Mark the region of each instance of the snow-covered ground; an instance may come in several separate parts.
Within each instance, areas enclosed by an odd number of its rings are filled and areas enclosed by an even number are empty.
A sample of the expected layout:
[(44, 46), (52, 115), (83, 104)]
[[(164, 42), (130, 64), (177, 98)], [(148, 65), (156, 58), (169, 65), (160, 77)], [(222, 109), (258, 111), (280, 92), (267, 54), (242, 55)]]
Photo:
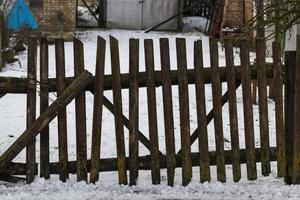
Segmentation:
[[(261, 177), (260, 164), (258, 164), (258, 181), (247, 181), (245, 165), (242, 165), (242, 180), (238, 183), (232, 183), (232, 169), (230, 165), (226, 166), (228, 182), (224, 184), (216, 182), (216, 168), (212, 167), (212, 183), (199, 184), (199, 171), (198, 167), (193, 167), (193, 182), (187, 187), (181, 187), (181, 169), (176, 169), (175, 187), (166, 187), (166, 171), (162, 169), (162, 184), (158, 186), (151, 186), (151, 180), (150, 171), (141, 172), (137, 186), (130, 187), (117, 185), (117, 172), (100, 173), (100, 181), (95, 185), (88, 185), (84, 183), (76, 183), (76, 176), (71, 176), (70, 180), (66, 183), (59, 182), (57, 176), (52, 176), (48, 182), (38, 178), (32, 185), (26, 185), (21, 183), (16, 185), (6, 184), (0, 184), (0, 199), (106, 199), (239, 199), (296, 199), (300, 196), (297, 192), (300, 188), (296, 186), (286, 186), (282, 179), (276, 178), (276, 163), (272, 163), (272, 174), (268, 177)], [(153, 32), (149, 34), (145, 34), (141, 31), (107, 30), (98, 30), (78, 32), (77, 37), (84, 42), (85, 56), (85, 68), (94, 74), (95, 69), (96, 41), (98, 35), (108, 40), (109, 34), (119, 39), (121, 70), (122, 74), (128, 72), (129, 57), (128, 48), (129, 38), (140, 38), (140, 71), (145, 71), (143, 44), (143, 39), (150, 38), (154, 40), (155, 63), (156, 70), (160, 70), (159, 38), (170, 38), (171, 69), (176, 69), (176, 59), (175, 38), (186, 38), (187, 44), (187, 52), (188, 68), (193, 68), (193, 45), (194, 41), (202, 39), (204, 49), (204, 64), (207, 68), (210, 64), (209, 57), (208, 38), (198, 33), (173, 33)], [(25, 129), (26, 121), (26, 95), (9, 94), (0, 99), (0, 131), (0, 155), (6, 150)], [(101, 150), (101, 157), (115, 157), (116, 153), (113, 115), (108, 110), (104, 108)], [(67, 113), (68, 127), (69, 160), (75, 160), (76, 156), (75, 122), (74, 107), (74, 101), (68, 107)], [(21, 65), (17, 63), (7, 65), (0, 76), (26, 77), (27, 71), (27, 51), (19, 55)], [(146, 91), (143, 87), (140, 91), (139, 111), (140, 121), (140, 129), (148, 138), (148, 127)], [(160, 150), (165, 153), (162, 94), (161, 87), (157, 87), (157, 104)], [(174, 118), (175, 126), (176, 150), (180, 149), (179, 105), (178, 98), (178, 88), (174, 85), (173, 90)], [(58, 161), (57, 124), (56, 118), (50, 125), (50, 161)], [(86, 93), (88, 157), (90, 157), (91, 147), (91, 136), (93, 101), (93, 95)], [(242, 98), (241, 87), (237, 91), (237, 100), (240, 142), (241, 149), (245, 147)], [(197, 128), (196, 119), (196, 113), (195, 90), (194, 86), (190, 84), (189, 89), (191, 133)], [(223, 106), (223, 122), (225, 142), (224, 146), (226, 150), (231, 148), (230, 141), (230, 132), (228, 110), (228, 105)], [(65, 44), (66, 58), (66, 76), (73, 76), (73, 44), (69, 41)], [(270, 146), (275, 146), (276, 141), (275, 134), (275, 122), (274, 103), (269, 101)], [(256, 147), (260, 147), (258, 108), (255, 104), (253, 108), (254, 114), (255, 136)], [(49, 48), (50, 77), (55, 77), (55, 56), (54, 48), (52, 44)], [(208, 126), (209, 138), (209, 151), (215, 150), (214, 130), (213, 122)], [(206, 85), (206, 93), (207, 113), (212, 107), (211, 85)], [(123, 90), (123, 113), (128, 117), (128, 90)], [(106, 65), (105, 74), (111, 74), (109, 45), (107, 42)], [(219, 61), (222, 67), (225, 63), (225, 54), (220, 44)], [(148, 155), (149, 151), (140, 144), (140, 155)], [(14, 161), (25, 161), (25, 150)], [(128, 154), (128, 132), (125, 128), (126, 149)], [(198, 152), (197, 141), (192, 147), (192, 152)], [(239, 65), (239, 55), (235, 52), (235, 63)], [(112, 100), (112, 93), (108, 91), (104, 94)], [(39, 158), (39, 142), (37, 142), (37, 158)], [(223, 94), (227, 89), (227, 85), (223, 84)], [(50, 94), (51, 98), (56, 99), (55, 94)]]

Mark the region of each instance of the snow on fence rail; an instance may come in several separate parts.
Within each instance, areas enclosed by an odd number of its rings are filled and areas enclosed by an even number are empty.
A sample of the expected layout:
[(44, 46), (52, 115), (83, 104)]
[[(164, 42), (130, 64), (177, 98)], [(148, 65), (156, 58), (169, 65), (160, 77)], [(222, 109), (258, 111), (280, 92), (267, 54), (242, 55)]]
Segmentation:
[[(63, 39), (55, 39), (56, 79), (48, 79), (48, 39), (40, 39), (40, 82), (37, 82), (37, 41), (34, 37), (30, 39), (28, 49), (28, 78), (24, 79), (4, 77), (0, 77), (0, 93), (27, 93), (27, 129), (16, 141), (0, 158), (0, 178), (9, 181), (17, 179), (14, 175), (26, 175), (27, 183), (31, 183), (38, 172), (35, 157), (35, 138), (40, 132), (40, 176), (49, 179), (51, 174), (59, 174), (60, 180), (66, 181), (71, 173), (76, 173), (78, 181), (87, 181), (90, 172), (90, 182), (95, 183), (99, 178), (99, 172), (106, 171), (118, 171), (119, 184), (128, 184), (127, 169), (129, 173), (129, 184), (134, 186), (138, 177), (138, 170), (151, 170), (152, 184), (159, 184), (161, 180), (160, 169), (167, 168), (168, 185), (173, 185), (175, 168), (182, 167), (182, 184), (187, 185), (192, 180), (192, 166), (200, 166), (200, 182), (211, 181), (210, 165), (217, 165), (217, 179), (222, 182), (226, 181), (225, 164), (232, 164), (234, 182), (241, 179), (241, 164), (246, 162), (247, 170), (247, 179), (252, 180), (257, 179), (256, 162), (262, 162), (262, 174), (266, 176), (270, 174), (270, 161), (278, 161), (278, 176), (284, 176), (286, 171), (285, 146), (283, 127), (282, 67), (280, 63), (278, 45), (274, 44), (274, 63), (265, 63), (264, 48), (257, 44), (257, 63), (250, 66), (248, 40), (240, 40), (240, 50), (241, 66), (234, 66), (233, 57), (233, 41), (229, 39), (225, 40), (226, 67), (219, 67), (217, 39), (210, 38), (210, 52), (211, 68), (203, 68), (203, 59), (202, 44), (201, 40), (194, 42), (194, 69), (187, 70), (186, 44), (184, 39), (176, 38), (177, 60), (178, 70), (170, 70), (169, 40), (164, 38), (160, 39), (161, 71), (154, 71), (154, 56), (153, 41), (149, 39), (144, 40), (146, 72), (139, 72), (139, 39), (129, 39), (129, 74), (120, 74), (120, 67), (118, 40), (110, 36), (110, 48), (112, 75), (104, 75), (105, 63), (106, 41), (99, 36), (98, 41), (95, 76), (84, 70), (84, 54), (82, 42), (74, 37), (74, 57), (75, 77), (65, 78), (65, 52)], [(117, 157), (113, 158), (100, 159), (102, 113), (103, 105), (114, 114)], [(267, 98), (267, 79), (272, 78), (273, 68), (278, 90), (275, 97), (276, 127), (277, 147), (269, 147), (269, 140)], [(66, 107), (75, 98), (77, 161), (68, 161)], [(252, 102), (251, 93), (251, 80), (258, 79), (259, 95), (261, 148), (255, 148)], [(162, 86), (166, 148), (165, 155), (160, 150), (158, 144), (158, 134), (156, 104), (156, 86)], [(94, 111), (93, 118), (91, 160), (87, 160), (87, 144), (85, 98), (85, 90), (94, 94)], [(138, 113), (139, 91), (140, 87), (146, 87), (147, 91), (149, 127), (149, 140), (139, 129), (139, 117)], [(58, 117), (59, 163), (49, 163), (49, 122), (56, 116)], [(181, 150), (176, 153), (175, 149), (172, 85), (178, 85), (179, 91), (179, 99)], [(246, 149), (240, 149), (237, 113), (236, 90), (242, 84)], [(190, 128), (189, 97), (188, 84), (194, 84), (196, 89), (197, 121), (198, 127), (191, 135)], [(224, 150), (222, 105), (229, 103), (231, 150)], [(216, 151), (210, 152), (208, 148), (208, 134), (207, 125), (214, 119)], [(206, 116), (205, 86), (208, 83), (212, 84), (213, 108)], [(125, 88), (129, 88), (129, 119), (121, 113), (123, 104), (121, 90)], [(26, 164), (13, 163), (11, 162), (25, 146), (27, 151)], [(36, 91), (40, 83), (40, 115), (36, 120)], [(129, 131), (129, 157), (125, 152), (124, 125)], [(139, 156), (139, 142), (151, 151), (149, 156)], [(49, 92), (57, 92), (57, 99), (49, 107)], [(104, 90), (113, 90), (113, 103), (104, 96)], [(199, 144), (199, 152), (191, 153), (191, 146), (197, 139)], [(223, 96), (221, 90), (221, 82), (227, 82), (228, 90)]]

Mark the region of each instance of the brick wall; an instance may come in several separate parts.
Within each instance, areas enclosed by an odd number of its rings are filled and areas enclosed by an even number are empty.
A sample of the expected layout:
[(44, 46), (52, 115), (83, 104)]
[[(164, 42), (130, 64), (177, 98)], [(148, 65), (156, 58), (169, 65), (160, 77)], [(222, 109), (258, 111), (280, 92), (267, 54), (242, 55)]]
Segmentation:
[[(45, 32), (59, 34), (63, 32), (72, 32), (75, 30), (76, 26), (76, 1), (74, 0), (44, 0), (43, 3), (43, 7), (35, 7), (31, 6), (31, 9), (39, 24), (41, 32)], [(26, 1), (29, 2), (29, 0)]]

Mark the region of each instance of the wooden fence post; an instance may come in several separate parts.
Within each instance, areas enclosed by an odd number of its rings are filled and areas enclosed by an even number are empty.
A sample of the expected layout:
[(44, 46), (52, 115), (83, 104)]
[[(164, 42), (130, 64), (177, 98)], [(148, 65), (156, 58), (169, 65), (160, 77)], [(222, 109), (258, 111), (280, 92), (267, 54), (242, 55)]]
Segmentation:
[(121, 87), (120, 68), (119, 53), (119, 49), (118, 40), (111, 36), (110, 37), (110, 41), (111, 61), (112, 75), (113, 97), (114, 104), (115, 126), (116, 143), (117, 151), (118, 169), (118, 173), (119, 183), (122, 184), (127, 185), (126, 159), (125, 145), (124, 138), (124, 131), (122, 113), (122, 100)]
[(293, 138), (294, 116), (294, 107), (295, 89), (294, 84), (295, 86), (295, 80), (296, 58), (296, 51), (286, 51), (285, 54), (285, 101), (285, 118), (284, 122), (285, 126), (285, 132), (286, 151), (285, 149), (286, 157), (286, 163), (285, 182), (289, 184), (293, 183), (292, 182), (293, 170)]
[(258, 100), (259, 112), (259, 117), (260, 137), (262, 153), (262, 161), (261, 163), (262, 175), (267, 176), (270, 174), (270, 167), (269, 144), (269, 126), (268, 115), (267, 92), (267, 88), (266, 67), (266, 63), (265, 59), (266, 55), (265, 39), (261, 39), (260, 38), (256, 39), (256, 59), (257, 63), (258, 85), (258, 96), (259, 102)]
[(91, 160), (90, 181), (91, 183), (95, 183), (99, 178), (100, 153), (101, 141), (102, 120), (103, 104), (104, 79), (105, 65), (105, 58), (106, 42), (103, 38), (99, 37), (98, 36), (97, 49), (97, 59), (96, 64), (95, 83), (94, 81), (95, 86), (94, 101), (93, 118), (92, 141)]
[(257, 179), (257, 174), (255, 150), (254, 124), (253, 123), (253, 112), (251, 94), (251, 78), (249, 66), (249, 53), (247, 43), (249, 42), (246, 40), (241, 40), (240, 47), (241, 70), (242, 88), (243, 97), (244, 117), (245, 134), (247, 158), (247, 176), (248, 180), (253, 180)]
[(235, 68), (234, 70), (233, 46), (232, 41), (232, 39), (225, 40), (225, 54), (226, 60), (227, 76), (228, 98), (229, 108), (230, 124), (231, 146), (232, 152), (232, 156), (233, 164), (232, 162), (233, 179), (235, 182), (239, 181), (241, 177), (240, 157), (239, 150), (240, 152), (239, 141), (238, 120), (237, 110), (236, 93)]
[(129, 92), (129, 158), (130, 158), (129, 162), (130, 178), (130, 185), (135, 185), (138, 175), (138, 153), (139, 147), (138, 143), (139, 111), (139, 89), (138, 84), (139, 62), (139, 39), (129, 39), (129, 71), (130, 75)]
[[(41, 39), (40, 50), (40, 113), (42, 114), (49, 106), (49, 94), (48, 77), (49, 73), (48, 60), (48, 43), (47, 39), (43, 38)], [(47, 126), (41, 131), (40, 140), (40, 176), (45, 178), (46, 179), (50, 178), (50, 174), (49, 155), (49, 126)]]
[(204, 76), (203, 55), (202, 42), (203, 41), (199, 40), (194, 43), (194, 58), (195, 80), (196, 99), (197, 109), (197, 123), (198, 127), (197, 130), (200, 159), (199, 166), (200, 164), (200, 182), (210, 181), (211, 179), (210, 162), (209, 155), (208, 136), (207, 129), (206, 106), (205, 89)]
[(179, 93), (179, 99), (180, 121), (181, 141), (182, 153), (181, 151), (182, 167), (182, 183), (184, 187), (189, 184), (192, 178), (192, 174), (191, 151), (190, 128), (189, 100), (187, 70), (186, 51), (186, 43), (185, 39), (181, 38), (176, 38), (177, 58), (178, 71)]
[(284, 125), (283, 104), (283, 73), (281, 59), (280, 47), (280, 43), (274, 41), (273, 46), (273, 52), (274, 72), (274, 76), (273, 80), (274, 88), (276, 88), (276, 90), (274, 90), (275, 94), (275, 109), (276, 131), (276, 135), (277, 157), (277, 173), (279, 177), (284, 177), (286, 172), (286, 159), (285, 144), (286, 146), (285, 138)]
[[(31, 127), (34, 122), (36, 118), (36, 83), (37, 79), (36, 75), (37, 65), (37, 39), (35, 38), (29, 38), (28, 41), (28, 60), (27, 77), (28, 83), (27, 81), (28, 86), (27, 93), (27, 121), (26, 126), (28, 130)], [(36, 150), (36, 143), (35, 139), (29, 143), (26, 150), (26, 160), (27, 168), (26, 179), (26, 183), (32, 183), (34, 179), (35, 175)]]
[(297, 33), (296, 55), (296, 60), (295, 77), (294, 88), (295, 86), (294, 109), (294, 117), (293, 142), (293, 172), (292, 183), (295, 184), (300, 184), (300, 133), (300, 83), (300, 32)]
[(153, 42), (151, 39), (147, 39), (144, 41), (145, 51), (145, 60), (146, 64), (147, 80), (147, 91), (148, 113), (148, 118), (150, 142), (151, 146), (150, 152), (151, 156), (151, 166), (152, 183), (155, 184), (159, 184), (160, 182), (160, 175), (159, 152), (159, 147), (158, 134), (157, 119), (156, 96), (155, 86), (154, 67), (154, 61)]
[[(67, 119), (66, 108), (64, 108), (64, 109), (58, 116), (58, 136), (59, 150), (60, 172), (60, 180), (64, 182), (69, 178), (68, 171), (68, 156), (67, 135)], [(57, 97), (59, 98), (65, 89), (66, 88), (65, 83), (65, 59), (64, 44), (64, 40), (62, 39), (56, 39), (55, 42), (56, 65), (56, 70), (57, 92)]]
[(164, 115), (165, 133), (166, 153), (167, 161), (166, 159), (167, 165), (167, 169), (168, 185), (173, 187), (174, 183), (175, 169), (176, 165), (175, 150), (174, 124), (173, 108), (172, 95), (172, 86), (170, 68), (170, 57), (169, 40), (166, 38), (160, 38), (160, 53), (161, 59), (162, 81), (163, 99)]
[[(77, 181), (87, 181), (87, 154), (86, 121), (86, 108), (85, 91), (82, 92), (82, 93), (75, 98), (75, 103), (76, 125), (76, 138), (77, 158)], [(79, 40), (75, 38), (73, 39), (74, 55), (74, 67), (75, 77), (79, 76), (84, 70), (84, 52), (83, 43)]]
[(215, 138), (217, 157), (217, 177), (218, 181), (223, 182), (227, 181), (226, 180), (226, 174), (224, 156), (224, 141), (223, 130), (222, 107), (222, 86), (220, 80), (220, 74), (219, 65), (218, 58), (219, 60), (218, 47), (217, 40), (214, 38), (210, 38), (209, 42), (210, 52), (210, 57), (212, 73), (211, 75), (212, 77), (212, 88), (213, 106), (214, 122)]

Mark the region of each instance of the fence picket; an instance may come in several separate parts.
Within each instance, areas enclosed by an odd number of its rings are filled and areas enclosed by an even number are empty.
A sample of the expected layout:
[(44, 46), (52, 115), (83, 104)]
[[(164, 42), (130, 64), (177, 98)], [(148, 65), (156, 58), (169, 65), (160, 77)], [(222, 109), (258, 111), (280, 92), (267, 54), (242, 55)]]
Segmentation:
[(138, 131), (139, 109), (139, 89), (138, 84), (139, 62), (139, 39), (130, 39), (129, 44), (129, 71), (130, 75), (129, 86), (129, 154), (130, 162), (129, 160), (130, 180), (130, 185), (135, 185), (138, 175), (138, 148), (139, 150), (138, 141)]
[(153, 45), (153, 41), (149, 39), (144, 40), (145, 54), (146, 71), (147, 75), (147, 92), (148, 112), (148, 116), (149, 132), (151, 148), (150, 150), (151, 160), (151, 167), (152, 183), (155, 184), (159, 184), (160, 182), (160, 172), (159, 155), (158, 134), (157, 119), (156, 96), (155, 88), (154, 69), (154, 58)]
[(200, 181), (202, 182), (211, 181), (210, 167), (209, 152), (208, 141), (207, 128), (206, 109), (205, 86), (204, 80), (203, 63), (203, 55), (202, 42), (203, 41), (199, 40), (194, 43), (194, 58), (195, 80), (196, 97), (197, 111), (197, 123), (198, 127), (197, 129), (198, 135), (198, 139), (200, 158)]
[[(26, 127), (27, 129), (31, 127), (34, 122), (36, 118), (36, 83), (37, 79), (36, 75), (37, 67), (37, 42), (36, 38), (29, 38), (28, 41), (28, 57), (27, 82), (28, 86), (27, 95), (27, 120)], [(27, 167), (26, 176), (26, 183), (32, 183), (34, 179), (35, 175), (36, 149), (36, 143), (35, 139), (27, 145), (26, 152), (26, 163)]]
[(161, 59), (162, 81), (164, 116), (165, 132), (166, 155), (168, 183), (169, 186), (173, 186), (174, 184), (175, 166), (176, 168), (175, 148), (174, 125), (173, 111), (172, 92), (172, 87), (170, 67), (170, 58), (169, 45), (169, 41), (167, 38), (163, 38), (161, 39), (160, 40), (160, 53)]
[(254, 133), (253, 116), (253, 112), (251, 96), (251, 79), (249, 65), (249, 53), (247, 43), (249, 42), (246, 40), (241, 40), (240, 47), (241, 69), (242, 88), (244, 113), (245, 138), (246, 142), (247, 162), (247, 177), (250, 181), (251, 180), (257, 179), (257, 172), (255, 159), (255, 148)]
[(292, 173), (293, 177), (292, 180), (292, 184), (299, 184), (300, 182), (300, 137), (298, 133), (299, 133), (300, 129), (300, 123), (298, 122), (300, 118), (300, 66), (300, 37), (299, 33), (297, 33), (296, 42), (295, 73), (294, 92), (294, 112), (293, 137), (293, 141), (292, 162), (293, 162), (292, 169)]
[(119, 49), (118, 40), (111, 36), (110, 37), (110, 41), (111, 61), (112, 75), (113, 97), (114, 104), (115, 122), (116, 143), (117, 149), (117, 159), (118, 167), (119, 183), (122, 184), (127, 185), (126, 162), (125, 148), (124, 135), (123, 122), (122, 115), (123, 117), (122, 110), (122, 96), (121, 92), (120, 73)]
[[(42, 114), (49, 106), (49, 98), (48, 79), (49, 72), (48, 59), (48, 43), (47, 39), (43, 38), (41, 39), (40, 50), (40, 102), (40, 113)], [(49, 126), (47, 126), (41, 131), (40, 140), (40, 176), (45, 178), (46, 179), (50, 178), (50, 174), (49, 155)]]
[(277, 157), (277, 173), (279, 177), (284, 177), (286, 172), (286, 155), (285, 148), (286, 150), (284, 127), (283, 105), (283, 80), (282, 71), (283, 73), (280, 55), (280, 44), (276, 42), (274, 42), (272, 46), (273, 48), (273, 52), (274, 74), (274, 87), (276, 88), (275, 93), (275, 109), (276, 131), (276, 135)]
[[(76, 127), (76, 138), (77, 160), (77, 181), (87, 181), (87, 155), (86, 122), (86, 110), (85, 103), (86, 105), (85, 95), (85, 91), (84, 91), (78, 95), (75, 99), (75, 105)], [(79, 76), (84, 70), (84, 53), (83, 44), (81, 41), (74, 37), (73, 41), (74, 53), (74, 67), (75, 77)]]
[[(68, 170), (68, 155), (67, 134), (67, 119), (66, 108), (64, 108), (58, 115), (58, 139), (59, 153), (60, 173), (59, 177), (61, 181), (65, 182), (69, 177)], [(65, 82), (65, 59), (64, 40), (62, 39), (56, 39), (55, 42), (56, 67), (56, 71), (57, 91), (57, 98), (59, 98), (64, 91), (66, 87)]]
[(258, 93), (259, 109), (260, 135), (262, 154), (262, 164), (261, 162), (262, 175), (267, 176), (270, 174), (270, 165), (269, 144), (269, 136), (268, 115), (267, 93), (267, 87), (266, 68), (266, 64), (265, 59), (266, 55), (265, 51), (266, 51), (265, 43), (264, 39), (256, 39), (256, 59), (257, 63), (258, 83)]
[(212, 73), (211, 75), (212, 77), (212, 85), (213, 107), (214, 120), (215, 140), (216, 144), (217, 160), (217, 177), (218, 181), (223, 182), (227, 181), (226, 180), (225, 162), (224, 159), (224, 141), (223, 130), (222, 107), (222, 89), (220, 79), (220, 73), (218, 60), (219, 58), (218, 51), (218, 47), (217, 40), (214, 38), (210, 38), (209, 42), (210, 46), (210, 57)]
[(225, 52), (226, 62), (227, 76), (228, 98), (229, 107), (230, 127), (231, 142), (232, 156), (232, 160), (233, 180), (236, 182), (240, 180), (241, 176), (240, 160), (239, 149), (239, 142), (238, 121), (237, 116), (236, 87), (234, 63), (233, 54), (233, 47), (232, 40), (229, 39), (225, 41)]
[(185, 39), (181, 38), (177, 38), (176, 41), (177, 54), (178, 76), (179, 87), (178, 85), (179, 92), (180, 120), (181, 140), (181, 144), (182, 152), (181, 150), (182, 170), (182, 183), (184, 187), (189, 184), (192, 178), (192, 173), (191, 152), (190, 129), (190, 122), (189, 105), (188, 82), (187, 72), (186, 49), (186, 43)]
[(106, 42), (103, 38), (99, 37), (98, 36), (97, 47), (96, 70), (95, 75), (96, 79), (95, 80), (94, 107), (93, 112), (93, 118), (92, 139), (91, 162), (90, 182), (95, 183), (99, 178), (99, 174), (100, 158), (101, 136), (102, 124), (103, 102), (104, 80), (105, 58)]

